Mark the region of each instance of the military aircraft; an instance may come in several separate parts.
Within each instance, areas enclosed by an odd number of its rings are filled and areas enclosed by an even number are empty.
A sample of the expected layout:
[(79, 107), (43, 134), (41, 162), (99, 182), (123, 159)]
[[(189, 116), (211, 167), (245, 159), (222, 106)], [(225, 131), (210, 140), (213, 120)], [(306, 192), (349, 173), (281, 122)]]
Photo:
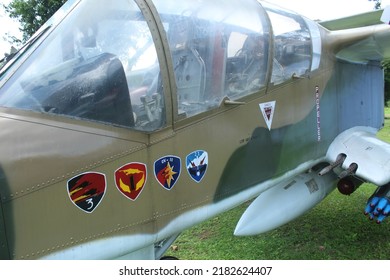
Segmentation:
[(384, 78), (381, 61), (390, 57), (390, 31), (388, 25), (380, 23), (381, 11), (320, 24), (267, 2), (254, 0), (116, 0), (70, 0), (19, 50), (5, 60), (0, 73), (0, 259), (159, 259), (183, 230), (248, 201), (253, 201), (237, 224), (235, 235), (252, 235), (271, 230), (298, 217), (318, 203), (337, 187), (343, 194), (350, 194), (363, 182), (371, 182), (379, 187), (369, 200), (365, 210), (370, 218), (382, 222), (390, 211), (390, 145), (377, 139), (376, 133), (384, 123)]

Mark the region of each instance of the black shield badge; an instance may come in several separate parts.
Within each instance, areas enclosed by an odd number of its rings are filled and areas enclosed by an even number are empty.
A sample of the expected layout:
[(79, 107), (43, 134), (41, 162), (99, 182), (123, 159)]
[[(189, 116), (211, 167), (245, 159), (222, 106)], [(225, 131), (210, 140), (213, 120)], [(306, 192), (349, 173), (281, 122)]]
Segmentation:
[(92, 213), (100, 203), (105, 194), (106, 188), (106, 178), (104, 174), (93, 172), (88, 172), (76, 176), (69, 180), (67, 184), (67, 188), (68, 194), (72, 202), (80, 209), (88, 213)]

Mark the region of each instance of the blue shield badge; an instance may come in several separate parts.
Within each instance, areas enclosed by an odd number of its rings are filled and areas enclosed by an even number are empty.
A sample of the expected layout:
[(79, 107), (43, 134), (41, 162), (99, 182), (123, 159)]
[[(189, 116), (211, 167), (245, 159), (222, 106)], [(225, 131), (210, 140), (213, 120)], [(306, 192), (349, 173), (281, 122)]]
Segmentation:
[(198, 183), (202, 180), (206, 172), (208, 164), (208, 153), (202, 150), (198, 150), (193, 152), (186, 157), (186, 164), (187, 170), (189, 174), (194, 181)]
[(177, 182), (180, 175), (181, 169), (181, 160), (180, 158), (175, 156), (170, 155), (161, 158), (155, 161), (154, 166), (154, 173), (157, 180), (160, 184), (163, 187), (168, 190), (171, 190), (173, 187)]

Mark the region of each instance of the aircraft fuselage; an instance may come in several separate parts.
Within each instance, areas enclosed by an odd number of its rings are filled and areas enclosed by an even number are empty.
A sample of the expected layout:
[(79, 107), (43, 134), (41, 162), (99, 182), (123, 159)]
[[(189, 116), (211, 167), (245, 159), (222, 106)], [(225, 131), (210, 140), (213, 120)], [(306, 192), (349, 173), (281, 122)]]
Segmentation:
[(109, 2), (104, 0), (76, 1), (67, 4), (5, 68), (0, 73), (0, 198), (0, 258), (11, 259), (59, 258), (78, 259), (134, 257), (138, 258), (159, 257), (154, 244), (177, 234), (185, 229), (255, 197), (276, 184), (293, 177), (324, 161), (329, 145), (342, 132), (355, 126), (367, 126), (379, 129), (383, 122), (383, 71), (378, 64), (367, 65), (351, 64), (339, 61), (326, 45), (329, 32), (317, 24), (294, 13), (252, 0), (238, 1), (159, 1), (142, 0)]

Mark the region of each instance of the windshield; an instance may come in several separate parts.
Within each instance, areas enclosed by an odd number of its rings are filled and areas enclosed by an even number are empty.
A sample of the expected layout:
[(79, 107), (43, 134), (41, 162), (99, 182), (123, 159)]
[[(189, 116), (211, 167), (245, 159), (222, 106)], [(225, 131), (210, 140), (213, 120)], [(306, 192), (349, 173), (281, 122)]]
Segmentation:
[(23, 54), (42, 36), (51, 26), (49, 25), (43, 29), (34, 36), (25, 44), (18, 50), (4, 57), (0, 62), (0, 79), (2, 76), (13, 63)]
[(115, 1), (115, 6), (104, 0), (87, 0), (80, 3), (38, 47), (0, 90), (0, 106), (29, 110), (50, 114), (55, 114), (144, 130), (155, 130), (163, 124), (163, 108), (162, 88), (159, 76), (160, 70), (155, 47), (148, 25), (139, 8), (134, 2), (126, 0)]

